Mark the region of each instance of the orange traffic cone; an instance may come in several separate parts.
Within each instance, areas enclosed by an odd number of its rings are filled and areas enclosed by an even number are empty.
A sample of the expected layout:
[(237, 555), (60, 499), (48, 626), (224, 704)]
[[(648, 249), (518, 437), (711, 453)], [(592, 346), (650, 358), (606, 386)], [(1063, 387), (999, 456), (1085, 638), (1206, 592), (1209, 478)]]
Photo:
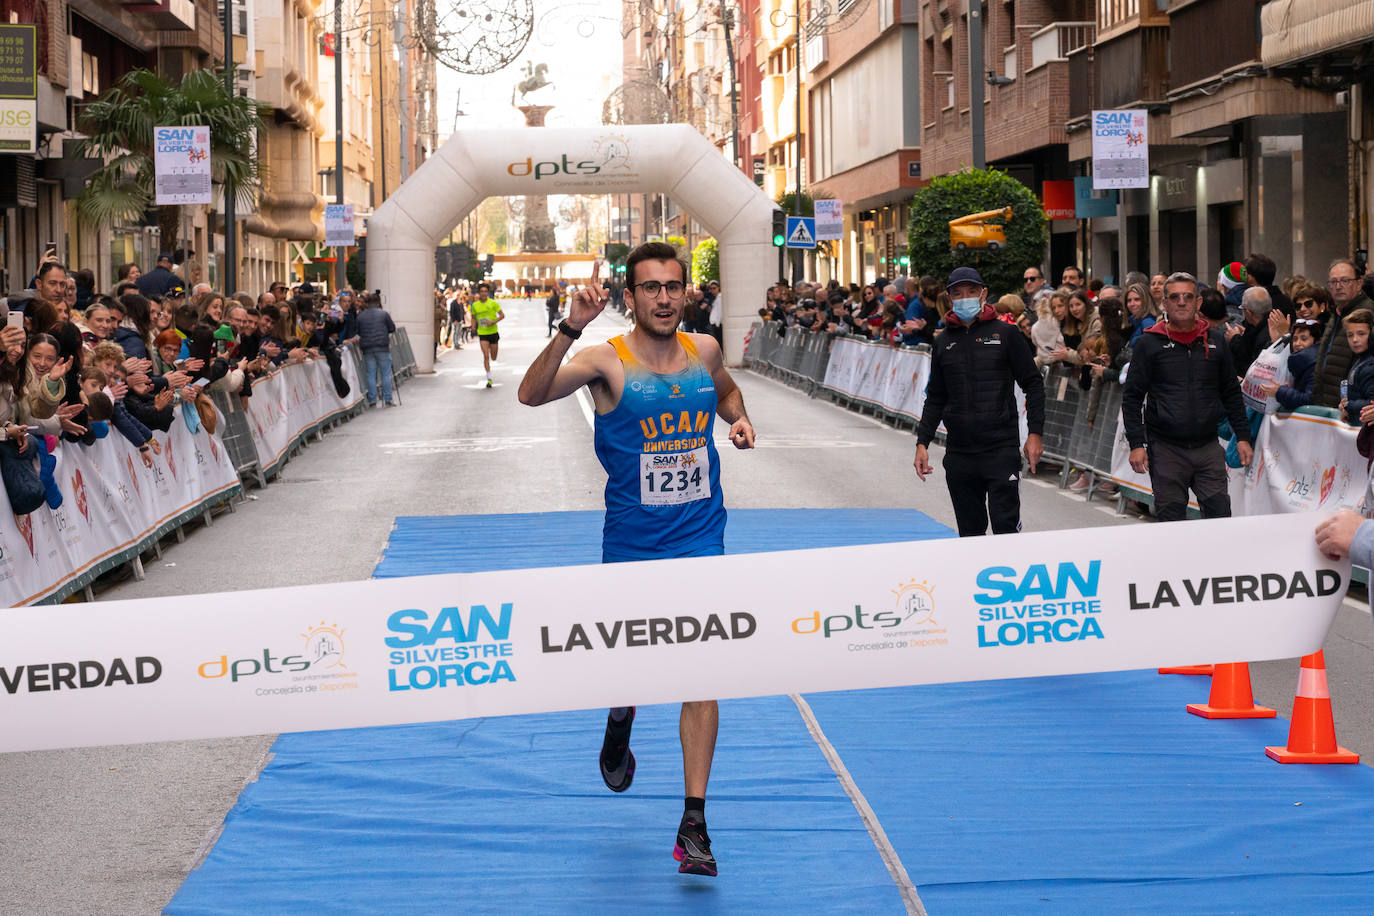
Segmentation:
[(1268, 718), (1277, 716), (1275, 709), (1254, 705), (1248, 663), (1215, 664), (1208, 704), (1188, 704), (1187, 712), (1211, 719)]
[(1214, 673), (1214, 665), (1193, 665), (1191, 666), (1185, 666), (1165, 667), (1157, 669), (1157, 673), (1162, 674), (1195, 675), (1204, 675), (1209, 676)]
[(1266, 747), (1265, 751), (1268, 756), (1281, 763), (1359, 763), (1359, 754), (1337, 745), (1323, 653), (1320, 651), (1302, 658), (1287, 747)]

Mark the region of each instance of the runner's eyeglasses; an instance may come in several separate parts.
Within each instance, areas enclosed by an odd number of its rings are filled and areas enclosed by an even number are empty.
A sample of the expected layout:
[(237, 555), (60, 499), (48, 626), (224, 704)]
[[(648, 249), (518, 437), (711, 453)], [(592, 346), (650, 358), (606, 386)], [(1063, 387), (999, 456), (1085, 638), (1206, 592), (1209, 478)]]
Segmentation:
[(671, 281), (664, 283), (653, 280), (641, 282), (633, 285), (641, 289), (645, 294), (652, 298), (656, 298), (660, 291), (666, 291), (670, 299), (677, 299), (683, 297), (685, 290), (685, 285), (678, 281)]

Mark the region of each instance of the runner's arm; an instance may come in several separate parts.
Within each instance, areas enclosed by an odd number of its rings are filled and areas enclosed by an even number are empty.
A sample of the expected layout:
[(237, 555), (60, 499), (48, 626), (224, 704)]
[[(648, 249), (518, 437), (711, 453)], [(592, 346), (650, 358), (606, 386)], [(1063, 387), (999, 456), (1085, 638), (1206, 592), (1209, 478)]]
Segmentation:
[(581, 351), (564, 364), (563, 359), (573, 341), (565, 335), (558, 332), (530, 366), (521, 381), (518, 391), (519, 402), (529, 406), (536, 406), (566, 397), (581, 387), (603, 378), (604, 374), (598, 363), (599, 352), (610, 347), (600, 346)]
[(730, 424), (729, 439), (738, 449), (754, 448), (755, 432), (746, 412), (741, 391), (724, 365), (722, 351), (713, 336), (694, 333), (693, 338), (716, 387), (717, 401), (717, 415)]

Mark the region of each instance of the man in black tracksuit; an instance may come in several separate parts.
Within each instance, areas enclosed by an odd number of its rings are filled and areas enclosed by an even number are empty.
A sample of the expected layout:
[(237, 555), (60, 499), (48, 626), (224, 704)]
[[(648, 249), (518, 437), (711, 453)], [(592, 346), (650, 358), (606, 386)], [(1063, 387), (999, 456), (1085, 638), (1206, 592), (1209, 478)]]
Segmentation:
[(965, 266), (952, 271), (946, 284), (954, 306), (945, 318), (945, 328), (934, 340), (929, 386), (918, 431), (914, 467), (923, 481), (932, 470), (927, 449), (943, 419), (946, 430), (946, 452), (943, 463), (960, 537), (985, 535), (990, 520), (994, 535), (1020, 531), (1019, 487), (1021, 467), (1019, 420), (1012, 384), (1019, 385), (1024, 391), (1029, 432), (1023, 451), (1033, 473), (1041, 456), (1044, 419), (1044, 385), (1030, 346), (1016, 325), (997, 320), (993, 306), (986, 301), (986, 289), (978, 272)]
[(1198, 316), (1197, 280), (1187, 273), (1173, 273), (1166, 282), (1164, 303), (1165, 319), (1141, 335), (1134, 348), (1123, 392), (1123, 425), (1130, 448), (1130, 464), (1137, 473), (1150, 473), (1155, 515), (1160, 522), (1185, 519), (1190, 487), (1196, 495), (1204, 518), (1229, 517), (1231, 513), (1225, 457), (1216, 432), (1224, 414), (1238, 438), (1238, 453), (1241, 463), (1248, 466), (1253, 452), (1244, 403), (1232, 356), (1222, 331), (1211, 329), (1206, 319)]

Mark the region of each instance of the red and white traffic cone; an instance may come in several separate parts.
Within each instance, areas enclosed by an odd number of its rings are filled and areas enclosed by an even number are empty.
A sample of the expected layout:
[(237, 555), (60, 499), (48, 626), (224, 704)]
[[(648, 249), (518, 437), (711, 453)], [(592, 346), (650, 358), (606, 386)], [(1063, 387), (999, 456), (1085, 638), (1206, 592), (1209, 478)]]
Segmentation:
[(1214, 665), (1209, 702), (1205, 704), (1188, 704), (1187, 712), (1211, 719), (1270, 718), (1277, 716), (1273, 708), (1259, 706), (1254, 703), (1248, 663), (1230, 663)]
[(1281, 763), (1355, 764), (1359, 762), (1359, 754), (1338, 745), (1334, 729), (1334, 723), (1323, 653), (1320, 651), (1302, 658), (1287, 747), (1265, 747), (1266, 755)]

